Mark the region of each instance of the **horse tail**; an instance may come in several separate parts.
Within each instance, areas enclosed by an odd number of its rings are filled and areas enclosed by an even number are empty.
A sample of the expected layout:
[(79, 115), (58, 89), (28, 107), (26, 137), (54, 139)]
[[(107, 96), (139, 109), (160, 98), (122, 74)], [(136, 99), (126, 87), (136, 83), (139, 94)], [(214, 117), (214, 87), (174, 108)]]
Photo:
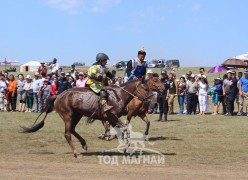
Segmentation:
[(41, 111), (41, 113), (47, 112), (45, 113), (47, 114), (53, 111), (54, 107), (54, 101), (56, 100), (57, 96), (50, 96), (46, 101), (46, 102), (43, 107)]
[[(44, 126), (44, 122), (48, 114), (49, 113), (53, 111), (54, 107), (54, 103), (57, 97), (58, 96), (50, 96), (46, 101), (46, 102), (42, 108), (41, 112), (37, 118), (36, 119), (32, 126), (33, 127), (23, 127), (21, 126), (22, 130), (23, 128), (22, 133), (30, 133), (35, 132), (42, 128)], [(37, 124), (36, 123), (39, 118), (43, 113), (46, 113), (42, 121)]]

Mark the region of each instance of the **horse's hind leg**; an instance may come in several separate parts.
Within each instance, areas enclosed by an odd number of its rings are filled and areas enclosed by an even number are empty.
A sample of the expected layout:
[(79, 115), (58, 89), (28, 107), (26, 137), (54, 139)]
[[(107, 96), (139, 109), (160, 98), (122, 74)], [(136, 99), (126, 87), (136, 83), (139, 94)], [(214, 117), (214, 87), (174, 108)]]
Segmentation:
[(68, 115), (64, 115), (63, 117), (61, 116), (63, 118), (65, 125), (65, 138), (70, 146), (74, 155), (77, 159), (78, 156), (79, 158), (81, 154), (79, 154), (76, 150), (71, 138), (71, 116), (68, 112)]
[(78, 139), (81, 144), (83, 149), (86, 151), (87, 151), (87, 147), (88, 149), (85, 139), (80, 136), (75, 130), (76, 125), (77, 125), (80, 120), (82, 116), (80, 115), (75, 115), (72, 117), (71, 126), (71, 133)]

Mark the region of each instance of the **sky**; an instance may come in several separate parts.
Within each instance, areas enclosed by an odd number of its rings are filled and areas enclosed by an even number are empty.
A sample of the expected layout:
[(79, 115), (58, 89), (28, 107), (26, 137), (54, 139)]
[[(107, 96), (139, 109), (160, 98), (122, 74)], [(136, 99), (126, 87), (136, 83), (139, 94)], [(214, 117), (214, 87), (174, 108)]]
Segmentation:
[(144, 47), (147, 53), (146, 60), (150, 60), (159, 58), (168, 59), (179, 59), (182, 66), (188, 67), (193, 66), (212, 66), (219, 65), (228, 58), (248, 52), (248, 15), (247, 10), (248, 4), (248, 0), (129, 0), (22, 0), (0, 0), (0, 17), (1, 21), (0, 36), (0, 60), (17, 60), (21, 63), (25, 63), (31, 60), (44, 61), (50, 62), (56, 57), (60, 65), (69, 65), (75, 62), (84, 62), (90, 66), (95, 60), (96, 53), (102, 52), (106, 53), (110, 58), (109, 63), (110, 65), (120, 61), (125, 61), (136, 57), (139, 50)]

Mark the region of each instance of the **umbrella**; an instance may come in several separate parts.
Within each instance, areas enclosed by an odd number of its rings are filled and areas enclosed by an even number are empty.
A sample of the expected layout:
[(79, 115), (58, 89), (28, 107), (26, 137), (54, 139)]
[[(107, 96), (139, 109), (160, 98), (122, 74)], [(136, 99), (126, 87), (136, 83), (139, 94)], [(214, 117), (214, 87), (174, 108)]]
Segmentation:
[(247, 64), (242, 60), (234, 58), (229, 58), (231, 59), (228, 59), (221, 64), (224, 66), (228, 66), (235, 67), (246, 68), (247, 66)]
[(212, 68), (207, 72), (209, 73), (216, 73), (227, 70), (227, 68), (223, 66), (218, 66), (220, 65), (216, 66)]

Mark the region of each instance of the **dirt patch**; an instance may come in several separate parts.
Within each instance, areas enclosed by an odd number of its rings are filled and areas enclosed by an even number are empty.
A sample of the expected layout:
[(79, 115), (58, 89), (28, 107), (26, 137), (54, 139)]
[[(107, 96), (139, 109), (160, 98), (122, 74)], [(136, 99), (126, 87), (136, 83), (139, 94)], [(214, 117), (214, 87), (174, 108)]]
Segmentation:
[(115, 179), (182, 179), (182, 177), (185, 179), (247, 179), (248, 177), (245, 169), (234, 169), (230, 167), (222, 168), (224, 167), (194, 167), (193, 169), (184, 167), (146, 167), (124, 166), (117, 166), (119, 167), (82, 163), (83, 162), (78, 163), (64, 162), (65, 163), (45, 162), (25, 162), (21, 163), (13, 162), (0, 162), (0, 167), (1, 179), (110, 179), (108, 180)]
[[(19, 125), (31, 125), (37, 114), (31, 113), (27, 115), (26, 113), (1, 113), (0, 140), (0, 179), (89, 179), (183, 179), (248, 179), (247, 168), (248, 156), (246, 151), (248, 148), (248, 129), (246, 117), (239, 117), (234, 119), (222, 116), (216, 116), (215, 119), (207, 115), (201, 119), (197, 116), (169, 116), (170, 120), (166, 123), (155, 123), (156, 115), (150, 115), (148, 116), (151, 121), (150, 141), (154, 146), (145, 141), (146, 147), (163, 153), (165, 157), (165, 164), (161, 166), (150, 166), (146, 164), (112, 165), (100, 164), (98, 156), (107, 150), (116, 148), (118, 144), (117, 139), (109, 142), (98, 140), (97, 136), (104, 131), (101, 123), (97, 121), (91, 125), (86, 125), (82, 120), (78, 125), (77, 130), (87, 141), (89, 148), (89, 152), (84, 152), (79, 143), (74, 137), (73, 140), (79, 152), (83, 152), (83, 159), (77, 159), (74, 158), (66, 141), (63, 136), (64, 126), (63, 122), (56, 113), (49, 114), (45, 126), (39, 132), (32, 134), (21, 134)], [(145, 126), (139, 118), (132, 119), (133, 130), (136, 132), (144, 132)], [(121, 158), (123, 154), (110, 151), (107, 155), (115, 155)]]

